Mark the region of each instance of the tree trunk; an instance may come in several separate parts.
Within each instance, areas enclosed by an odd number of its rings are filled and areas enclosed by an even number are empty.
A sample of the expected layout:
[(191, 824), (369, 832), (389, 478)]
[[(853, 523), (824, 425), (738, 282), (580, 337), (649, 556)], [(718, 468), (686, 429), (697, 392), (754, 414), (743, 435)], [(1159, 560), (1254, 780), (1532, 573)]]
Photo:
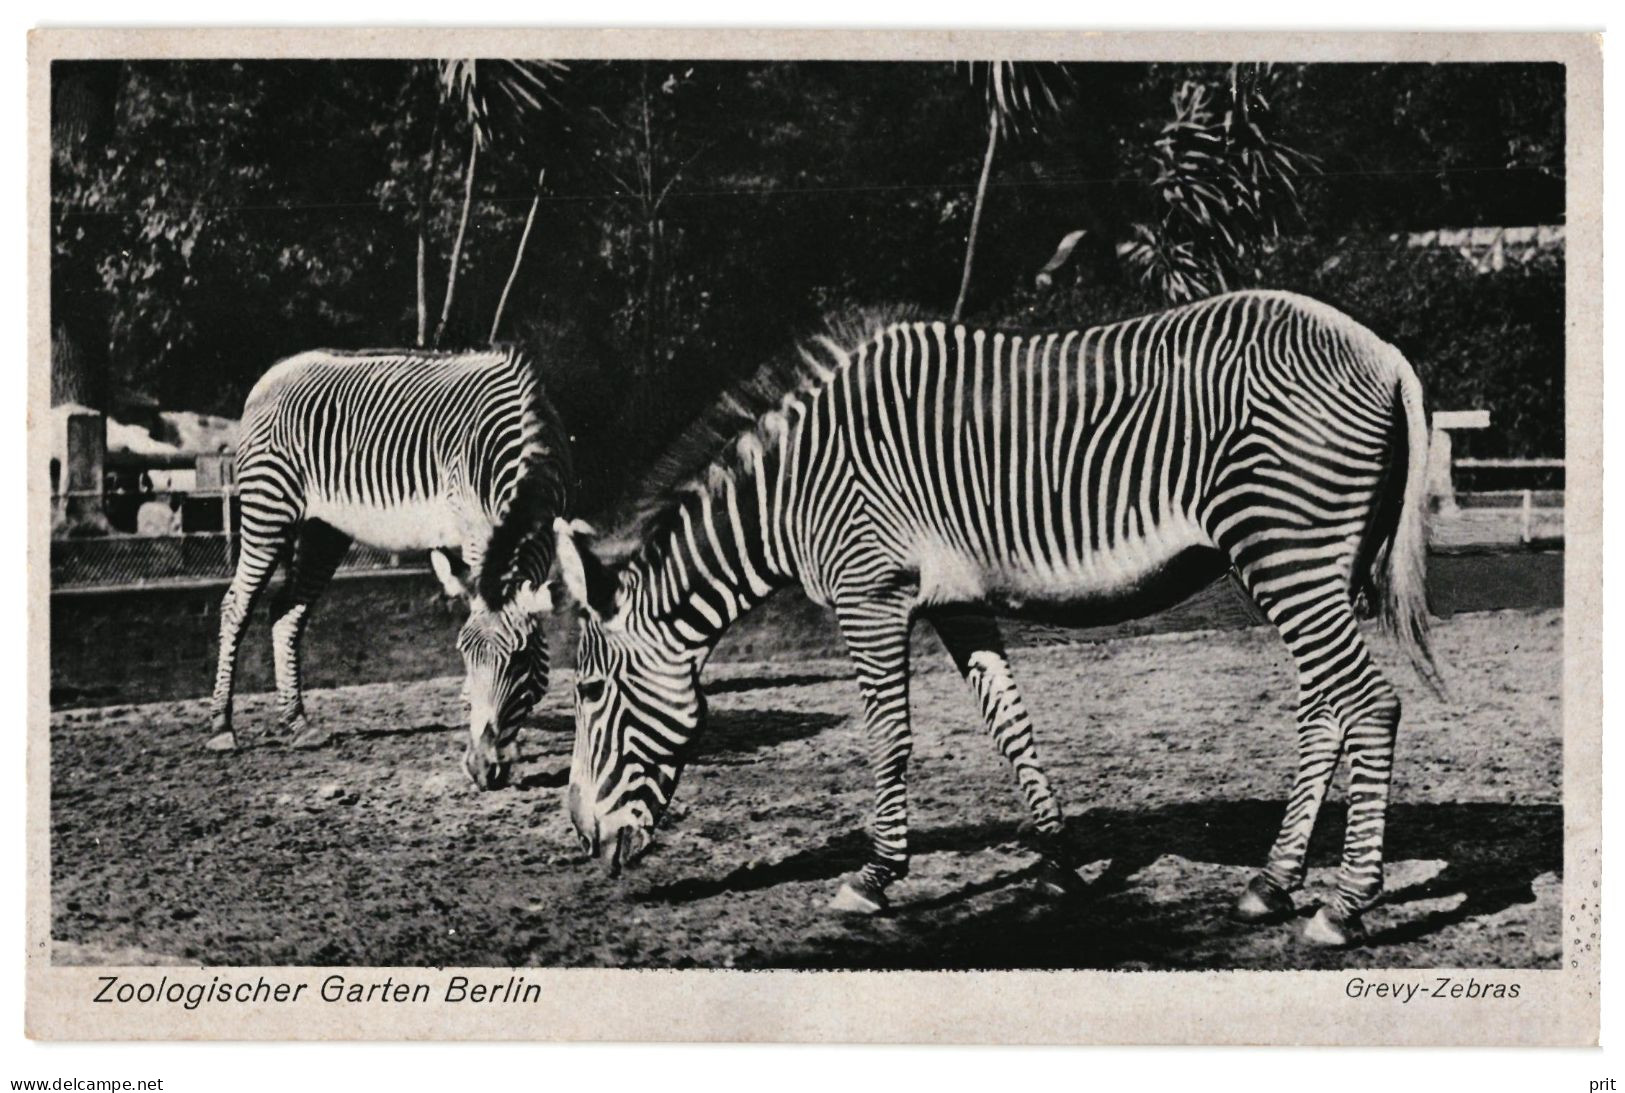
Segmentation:
[(427, 330), (426, 268), (426, 247), (425, 228), (420, 219), (417, 231), (416, 282), (416, 345), (421, 348), (425, 345)]
[(435, 331), (434, 346), (439, 347), (447, 325), (454, 298), (462, 249), (470, 216), (476, 171), (478, 150), (478, 136), (471, 134), (470, 153), (465, 175), (465, 190), (458, 229), (451, 252), (446, 291), (439, 322)]
[(655, 375), (655, 339), (656, 319), (654, 302), (658, 256), (657, 242), (658, 220), (651, 215), (645, 222), (645, 276), (643, 290), (643, 343), (642, 356), (644, 377)]
[(419, 191), (417, 210), (416, 313), (416, 345), (421, 348), (426, 344), (428, 315), (427, 284), (427, 240), (432, 198), (441, 142), (441, 117), (438, 93), (434, 86), (435, 71), (432, 63), (426, 67), (430, 77), (433, 100), (432, 113), (433, 120), (428, 160)]
[(989, 114), (989, 127), (988, 140), (976, 194), (968, 237), (960, 287), (952, 315), (952, 321), (958, 322), (962, 315), (970, 283), (979, 228), (988, 184), (996, 148), (998, 132), (998, 113), (994, 111)]
[(651, 102), (648, 86), (648, 61), (641, 66), (641, 111), (644, 161), (640, 171), (640, 182), (643, 188), (641, 199), (645, 224), (645, 277), (643, 289), (642, 377), (636, 388), (640, 396), (646, 394), (648, 379), (655, 373), (654, 350), (656, 317), (653, 311), (657, 263), (658, 208), (655, 195), (656, 156), (651, 116)]
[(502, 317), (512, 288), (516, 280), (538, 208), (545, 176), (545, 167), (539, 174), (536, 193), (531, 204), (510, 272), (499, 299), (495, 312), (488, 340), (490, 344), (495, 344)]
[[(51, 264), (50, 292), (51, 352), (51, 396), (53, 405), (70, 402), (107, 410), (114, 383), (112, 355), (113, 304), (87, 254), (77, 250), (72, 259), (54, 258)], [(98, 168), (99, 153), (110, 141), (116, 125), (119, 92), (123, 76), (123, 65), (59, 65), (51, 94), (51, 137), (53, 145), (53, 190), (62, 184), (58, 174), (78, 166), (92, 175)], [(71, 240), (85, 217), (100, 218), (103, 209), (79, 211), (52, 204), (52, 234)]]

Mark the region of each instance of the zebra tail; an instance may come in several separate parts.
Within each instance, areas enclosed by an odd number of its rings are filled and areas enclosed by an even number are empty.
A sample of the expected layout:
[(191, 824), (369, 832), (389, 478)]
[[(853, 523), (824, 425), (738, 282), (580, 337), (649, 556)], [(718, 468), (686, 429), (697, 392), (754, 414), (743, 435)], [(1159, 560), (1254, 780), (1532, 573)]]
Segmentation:
[(1384, 623), (1423, 681), (1442, 699), (1448, 696), (1440, 665), (1431, 648), (1426, 581), (1427, 555), (1427, 495), (1428, 429), (1421, 384), (1410, 364), (1397, 354), (1397, 402), (1404, 415), (1407, 462), (1399, 516), (1388, 547), (1378, 566), (1384, 587), (1380, 610)]

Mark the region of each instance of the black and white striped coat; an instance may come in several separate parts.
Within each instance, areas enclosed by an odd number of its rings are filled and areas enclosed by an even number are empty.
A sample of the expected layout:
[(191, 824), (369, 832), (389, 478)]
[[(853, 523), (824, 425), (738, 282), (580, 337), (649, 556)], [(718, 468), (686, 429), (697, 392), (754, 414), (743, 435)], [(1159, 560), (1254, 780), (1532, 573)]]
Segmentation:
[[(273, 642), (283, 725), (300, 745), (321, 743), (328, 734), (305, 723), (298, 646), (309, 612), (352, 540), (396, 551), (429, 550), (446, 591), (469, 600), (471, 614), (458, 639), (467, 670), (472, 734), (465, 764), (481, 786), (500, 785), (507, 776), (516, 724), (547, 684), (546, 645), (534, 620), (550, 606), (545, 584), (553, 561), (552, 520), (564, 510), (570, 473), (567, 441), (530, 362), (509, 350), (451, 353), (400, 350), (354, 352), (312, 351), (286, 359), (269, 370), (247, 397), (237, 457), (242, 544), (235, 576), (223, 602), (219, 669), (215, 691), (213, 748), (232, 747), (231, 694), (237, 643), (253, 602), (280, 560), (292, 561), (273, 609)], [(442, 551), (460, 551), (460, 566)]]
[(1411, 658), (1431, 676), (1423, 591), (1425, 426), (1419, 381), (1400, 353), (1345, 315), (1300, 295), (1246, 291), (1095, 329), (1029, 333), (910, 321), (814, 341), (780, 398), (687, 485), (621, 533), (632, 553), (608, 570), (577, 543), (578, 530), (561, 523), (559, 563), (584, 611), (579, 647), (578, 742), (569, 800), (584, 841), (613, 866), (640, 850), (669, 798), (703, 709), (697, 675), (709, 649), (732, 620), (777, 588), (794, 583), (835, 611), (862, 688), (877, 789), (873, 860), (842, 887), (840, 907), (877, 910), (890, 881), (906, 872), (907, 652), (912, 621), (929, 620), (974, 688), (997, 746), (1009, 760), (1052, 857), (1065, 858), (1060, 819), (992, 615), (1007, 612), (1085, 626), (1151, 612), (1184, 598), (1232, 568), (1286, 641), (1298, 664), (1300, 768), (1278, 842), (1241, 904), (1251, 917), (1283, 915), (1302, 876), (1309, 831), (1340, 753), (1349, 752), (1353, 775), (1342, 889), (1311, 928), (1326, 941), (1347, 940), (1381, 885), (1381, 843), (1398, 700), (1372, 664), (1355, 617), (1355, 598), (1384, 584), (1382, 607)]

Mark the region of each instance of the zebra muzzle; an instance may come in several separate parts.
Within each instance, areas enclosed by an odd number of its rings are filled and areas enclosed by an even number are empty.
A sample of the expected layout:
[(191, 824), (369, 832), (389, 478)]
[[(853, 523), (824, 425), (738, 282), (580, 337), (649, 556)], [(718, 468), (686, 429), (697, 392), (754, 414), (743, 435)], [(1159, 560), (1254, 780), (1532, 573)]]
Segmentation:
[(652, 841), (647, 828), (633, 824), (625, 824), (616, 829), (612, 837), (606, 837), (600, 841), (598, 849), (599, 859), (610, 877), (615, 877), (645, 851)]
[(511, 755), (489, 743), (489, 733), (475, 740), (471, 740), (465, 752), (464, 761), (465, 769), (478, 788), (489, 791), (506, 787), (509, 783), (512, 767)]

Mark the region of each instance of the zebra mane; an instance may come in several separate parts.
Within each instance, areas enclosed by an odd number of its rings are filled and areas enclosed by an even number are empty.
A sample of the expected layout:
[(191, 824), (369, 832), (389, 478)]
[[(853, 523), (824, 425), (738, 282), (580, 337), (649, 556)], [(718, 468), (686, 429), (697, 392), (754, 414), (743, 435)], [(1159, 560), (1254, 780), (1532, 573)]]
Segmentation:
[(499, 507), (478, 578), (478, 596), (493, 610), (502, 608), (513, 598), (521, 580), (521, 564), (528, 548), (535, 547), (551, 563), (554, 544), (553, 518), (564, 514), (572, 470), (562, 425), (545, 393), (536, 366), (517, 349), (506, 351), (505, 364), (519, 373), (522, 445), (519, 471), (511, 492)]
[(843, 353), (870, 340), (891, 325), (921, 318), (917, 308), (898, 305), (878, 308), (852, 308), (826, 315), (813, 334), (797, 340), (787, 351), (769, 360), (749, 378), (725, 389), (709, 408), (700, 414), (650, 466), (635, 493), (619, 507), (599, 551), (608, 562), (620, 562), (632, 557), (675, 520), (683, 500), (699, 490), (711, 488), (719, 474), (731, 475), (740, 467), (739, 446), (747, 438), (762, 439), (763, 418), (782, 407), (787, 395), (817, 392), (834, 377), (832, 349)]

